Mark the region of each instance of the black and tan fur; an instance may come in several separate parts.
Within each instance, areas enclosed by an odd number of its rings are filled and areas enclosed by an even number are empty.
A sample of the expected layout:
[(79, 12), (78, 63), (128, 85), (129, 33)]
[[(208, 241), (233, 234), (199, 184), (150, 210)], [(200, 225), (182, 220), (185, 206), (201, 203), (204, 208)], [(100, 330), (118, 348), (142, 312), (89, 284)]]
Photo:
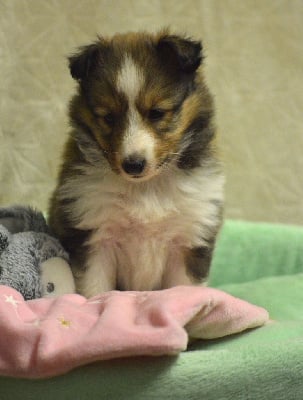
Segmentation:
[[(117, 35), (110, 39), (100, 38), (94, 43), (83, 48), (68, 60), (72, 77), (79, 82), (78, 89), (70, 104), (70, 119), (73, 127), (66, 145), (57, 186), (50, 203), (50, 225), (70, 254), (74, 273), (78, 282), (78, 291), (88, 296), (110, 289), (145, 290), (156, 289), (174, 285), (203, 282), (207, 278), (216, 237), (222, 219), (223, 191), (223, 177), (216, 153), (213, 102), (204, 80), (201, 64), (203, 59), (201, 43), (165, 32), (154, 35), (139, 33)], [(145, 151), (145, 140), (134, 153), (125, 155), (124, 146), (126, 138), (139, 133), (130, 129), (131, 123), (145, 135), (152, 150)], [(89, 269), (98, 275), (98, 269), (106, 271), (107, 284), (102, 285), (102, 271), (96, 284), (87, 282)], [(153, 265), (135, 266), (131, 254), (137, 252), (137, 262), (158, 263), (158, 256), (163, 258), (156, 270), (157, 278), (153, 279)], [(125, 82), (124, 76), (138, 76), (141, 85), (136, 88), (136, 82)], [(134, 98), (120, 90), (121, 85), (133, 91), (133, 87), (137, 90)], [(167, 240), (167, 253), (164, 248), (157, 256), (156, 243), (162, 243)], [(141, 239), (144, 243), (146, 259), (139, 249)], [(162, 229), (167, 226), (170, 233), (165, 237)], [(138, 159), (144, 159), (144, 166), (138, 167)], [(130, 167), (136, 171), (125, 169), (125, 159)], [(134, 235), (138, 235), (138, 249), (135, 245)], [(142, 271), (141, 278), (131, 278), (131, 274), (139, 276)], [(180, 280), (172, 276), (180, 273)], [(128, 72), (123, 73), (123, 65)], [(136, 150), (136, 142), (131, 144)]]

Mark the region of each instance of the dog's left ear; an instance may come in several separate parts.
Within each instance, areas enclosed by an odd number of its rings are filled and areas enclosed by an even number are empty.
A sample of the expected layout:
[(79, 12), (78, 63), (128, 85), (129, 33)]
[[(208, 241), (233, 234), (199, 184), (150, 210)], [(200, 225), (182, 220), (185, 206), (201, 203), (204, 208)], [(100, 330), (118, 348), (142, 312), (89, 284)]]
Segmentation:
[(179, 67), (183, 72), (187, 73), (191, 73), (195, 72), (200, 65), (203, 59), (202, 50), (202, 43), (200, 42), (185, 38), (175, 35), (168, 35), (161, 36), (157, 44), (157, 48), (161, 55), (165, 59), (172, 57), (177, 61)]

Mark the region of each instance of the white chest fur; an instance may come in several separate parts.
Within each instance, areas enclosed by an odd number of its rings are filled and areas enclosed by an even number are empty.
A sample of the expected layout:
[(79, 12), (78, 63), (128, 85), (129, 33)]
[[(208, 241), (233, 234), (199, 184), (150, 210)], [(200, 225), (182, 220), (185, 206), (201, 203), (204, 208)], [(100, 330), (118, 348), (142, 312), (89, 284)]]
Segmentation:
[[(63, 198), (71, 194), (78, 199), (71, 213), (82, 220), (76, 228), (94, 230), (89, 240), (90, 255), (87, 261), (87, 271), (81, 278), (80, 284), (82, 293), (89, 297), (102, 291), (114, 289), (117, 285), (129, 290), (148, 290), (170, 286), (169, 274), (180, 275), (178, 269), (183, 268), (179, 255), (182, 248), (189, 248), (203, 245), (208, 238), (209, 231), (218, 224), (217, 204), (222, 201), (224, 180), (221, 174), (215, 173), (209, 168), (201, 168), (188, 172), (177, 169), (163, 172), (159, 177), (145, 183), (130, 183), (110, 172), (102, 177), (95, 170), (87, 171), (87, 175), (77, 177), (75, 181), (68, 182), (62, 189)], [(180, 284), (188, 283), (182, 278)]]

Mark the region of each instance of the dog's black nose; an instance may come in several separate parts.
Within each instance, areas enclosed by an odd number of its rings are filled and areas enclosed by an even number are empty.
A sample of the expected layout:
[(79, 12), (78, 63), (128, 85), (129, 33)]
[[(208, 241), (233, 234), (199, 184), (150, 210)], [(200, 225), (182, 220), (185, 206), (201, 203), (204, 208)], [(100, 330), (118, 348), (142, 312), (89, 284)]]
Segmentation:
[(127, 174), (132, 175), (134, 176), (139, 175), (143, 172), (146, 165), (146, 161), (144, 158), (136, 157), (129, 157), (123, 160), (122, 167), (123, 169)]

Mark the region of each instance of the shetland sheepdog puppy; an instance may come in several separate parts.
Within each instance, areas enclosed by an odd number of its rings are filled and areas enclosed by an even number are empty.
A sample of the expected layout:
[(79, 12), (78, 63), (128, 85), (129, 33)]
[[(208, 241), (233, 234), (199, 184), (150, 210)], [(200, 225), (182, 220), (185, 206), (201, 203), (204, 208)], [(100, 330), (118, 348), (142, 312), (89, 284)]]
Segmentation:
[(110, 38), (99, 37), (97, 41), (83, 48), (69, 58), (69, 66), (72, 77), (78, 82), (77, 91), (70, 104), (70, 117), (72, 128), (66, 145), (57, 185), (50, 202), (49, 221), (52, 228), (70, 254), (72, 268), (79, 294), (89, 297), (108, 290), (157, 290), (179, 285), (201, 284), (207, 279), (216, 238), (222, 219), (223, 191), (224, 177), (216, 153), (213, 102), (204, 80), (202, 68), (203, 55), (201, 42), (163, 31), (157, 34), (139, 33), (118, 34)]

